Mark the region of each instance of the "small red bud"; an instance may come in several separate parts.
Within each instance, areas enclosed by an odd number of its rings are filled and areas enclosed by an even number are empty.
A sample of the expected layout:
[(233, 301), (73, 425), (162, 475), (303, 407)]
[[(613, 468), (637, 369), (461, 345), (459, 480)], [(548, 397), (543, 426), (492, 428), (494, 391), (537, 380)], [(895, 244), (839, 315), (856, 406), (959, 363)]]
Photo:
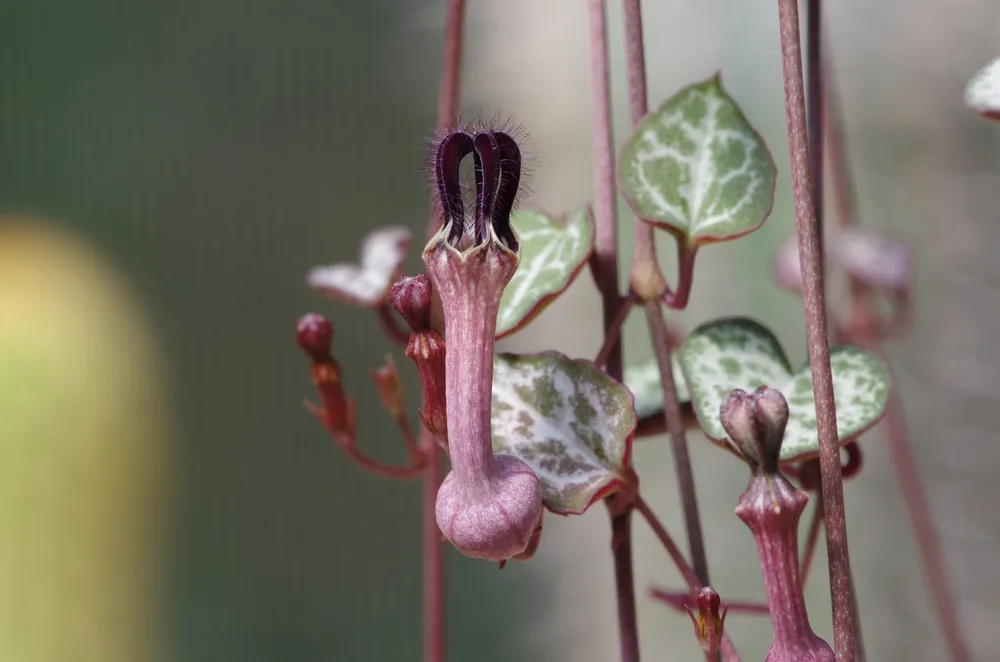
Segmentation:
[(710, 587), (702, 587), (697, 596), (697, 603), (698, 613), (696, 617), (692, 609), (686, 608), (694, 626), (695, 634), (703, 651), (708, 654), (715, 654), (720, 646), (724, 629), (724, 625), (727, 609), (723, 607), (720, 614), (721, 599), (717, 592)]
[(333, 326), (325, 317), (315, 313), (309, 313), (299, 319), (296, 330), (298, 344), (314, 363), (321, 363), (331, 361), (332, 357), (330, 352), (333, 336)]
[(389, 300), (394, 309), (399, 313), (414, 332), (426, 331), (430, 328), (431, 320), (431, 283), (429, 278), (425, 273), (412, 277), (404, 277), (392, 285), (389, 291)]

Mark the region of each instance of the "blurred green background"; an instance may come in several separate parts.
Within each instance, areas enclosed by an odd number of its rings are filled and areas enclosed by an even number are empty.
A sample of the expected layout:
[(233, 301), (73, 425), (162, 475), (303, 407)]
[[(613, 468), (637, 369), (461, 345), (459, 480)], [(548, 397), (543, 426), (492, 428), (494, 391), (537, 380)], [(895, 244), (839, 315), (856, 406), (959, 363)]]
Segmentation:
[[(342, 457), (301, 404), (311, 393), (307, 364), (293, 342), (294, 321), (310, 309), (331, 316), (337, 328), (336, 353), (361, 407), (362, 443), (376, 456), (402, 461), (404, 453), (367, 377), (388, 349), (372, 316), (321, 299), (303, 286), (304, 273), (315, 264), (354, 259), (362, 235), (380, 223), (422, 228), (428, 204), (422, 154), (435, 118), (444, 2), (420, 0), (126, 3), (105, 1), (15, 0), (0, 7), (0, 471), (0, 661), (202, 662), (418, 660), (420, 640), (419, 485), (370, 477)], [(920, 277), (918, 330), (893, 350), (968, 631), (980, 656), (1000, 645), (993, 622), (1000, 609), (1000, 517), (995, 511), (997, 351), (996, 259), (1000, 132), (961, 108), (963, 82), (1000, 47), (1000, 9), (988, 0), (963, 0), (918, 8), (896, 1), (828, 3), (836, 72), (844, 99), (863, 217), (913, 243)], [(720, 68), (724, 83), (771, 145), (780, 173), (775, 212), (764, 229), (743, 241), (703, 251), (686, 328), (711, 315), (750, 313), (774, 325), (794, 358), (805, 353), (800, 303), (768, 282), (770, 257), (792, 226), (774, 2), (645, 2), (651, 104)], [(535, 165), (528, 204), (561, 213), (593, 195), (585, 3), (572, 0), (469, 2), (462, 109), (468, 114), (510, 114), (529, 129)], [(448, 552), (450, 645), (453, 660), (612, 660), (617, 647), (606, 516), (597, 509), (578, 519), (548, 518), (541, 552), (533, 563), (496, 568)], [(847, 488), (852, 547), (871, 660), (939, 660), (942, 652), (887, 455), (874, 433), (865, 474)], [(697, 438), (692, 440), (715, 584), (731, 600), (762, 595), (752, 540), (731, 512), (746, 471)], [(587, 275), (507, 349), (558, 349), (590, 357), (600, 344), (595, 298)], [(642, 645), (648, 659), (698, 659), (687, 619), (641, 598)], [(645, 492), (678, 537), (683, 536), (668, 450), (660, 439), (635, 452)], [(648, 533), (637, 525), (638, 590), (679, 581)], [(728, 627), (747, 660), (761, 658), (771, 637), (765, 621), (731, 616)], [(627, 126), (620, 16), (611, 2), (618, 138)], [(810, 581), (810, 608), (817, 631), (829, 637), (828, 591), (821, 571)], [(650, 356), (641, 318), (625, 329), (630, 362)], [(415, 406), (418, 392), (410, 366), (398, 355)], [(631, 218), (622, 211), (622, 249), (630, 250)], [(420, 268), (416, 249), (406, 266)]]

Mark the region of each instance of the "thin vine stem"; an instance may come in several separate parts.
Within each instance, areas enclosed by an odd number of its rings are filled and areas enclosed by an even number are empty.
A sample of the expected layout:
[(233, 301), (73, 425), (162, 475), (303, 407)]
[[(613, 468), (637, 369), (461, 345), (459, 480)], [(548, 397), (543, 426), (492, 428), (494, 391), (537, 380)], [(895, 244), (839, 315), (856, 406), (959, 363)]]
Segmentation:
[[(890, 394), (884, 422), (892, 462), (914, 532), (936, 614), (944, 635), (949, 661), (954, 662), (968, 662), (971, 658), (961, 624), (958, 605), (948, 578), (943, 552), (924, 487), (919, 476), (910, 433), (901, 399), (895, 391)], [(844, 135), (842, 111), (831, 76), (824, 76), (824, 129), (837, 223), (846, 227), (857, 223), (856, 202)], [(863, 283), (850, 277), (851, 314), (867, 319), (873, 316)], [(851, 341), (865, 345), (885, 357), (884, 348), (872, 338), (853, 337)], [(850, 329), (866, 329), (868, 325), (851, 322)]]
[[(611, 103), (608, 58), (606, 8), (604, 0), (589, 0), (591, 58), (590, 62), (593, 123), (594, 128), (595, 210), (596, 229), (594, 259), (595, 275), (602, 299), (604, 333), (613, 326), (621, 299), (618, 281), (617, 231), (614, 151), (611, 116)], [(629, 508), (620, 513), (611, 508), (611, 520), (621, 658), (621, 662), (639, 662), (639, 648), (631, 538), (631, 519)], [(622, 353), (620, 341), (612, 343), (606, 362), (606, 371), (612, 378), (620, 381), (622, 376)]]
[(620, 338), (622, 328), (636, 302), (634, 297), (631, 293), (620, 300), (619, 307), (610, 325), (605, 331), (605, 337), (602, 345), (595, 359), (595, 366), (602, 369), (606, 364), (611, 353), (616, 346), (620, 346)]
[[(633, 500), (632, 505), (643, 517), (674, 562), (688, 586), (694, 600), (702, 585), (695, 571), (688, 563), (665, 527), (641, 496), (637, 493)], [(724, 631), (719, 651), (727, 662), (743, 662), (728, 635)]]
[[(686, 241), (677, 237), (678, 251), (679, 279), (676, 294), (666, 286), (657, 262), (652, 225), (637, 219), (634, 234), (635, 243), (632, 270), (632, 287), (644, 304), (649, 329), (660, 372), (660, 376), (664, 397), (664, 412), (675, 462), (689, 545), (696, 574), (704, 587), (709, 584), (708, 566), (694, 480), (685, 432), (685, 424), (672, 373), (669, 338), (661, 307), (661, 296), (672, 308), (685, 308), (691, 287), (695, 252), (687, 247)], [(648, 113), (648, 105), (643, 32), (640, 0), (623, 0), (631, 125), (637, 126)]]
[(670, 349), (661, 304), (657, 301), (646, 303), (645, 310), (660, 374), (661, 385), (664, 395), (664, 412), (677, 470), (678, 486), (682, 502), (686, 528), (695, 573), (702, 586), (709, 586), (708, 568), (695, 486), (686, 437), (684, 417), (680, 406), (673, 374)]
[(804, 93), (798, 7), (796, 0), (778, 0), (778, 7), (791, 169), (809, 353), (817, 418), (817, 428), (820, 445), (820, 464), (833, 616), (834, 649), (838, 662), (855, 661), (854, 610), (851, 587), (851, 574), (831, 368), (830, 362), (825, 295), (820, 256), (820, 227), (817, 221), (813, 196)]
[[(427, 463), (422, 492), (423, 565), (423, 631), (423, 662), (446, 662), (447, 657), (445, 586), (444, 543), (436, 521), (436, 496), (443, 477), (441, 453), (434, 437), (425, 427), (421, 426), (420, 446), (424, 453)], [(466, 5), (465, 0), (449, 0), (446, 13), (443, 58), (438, 100), (437, 119), (439, 126), (454, 125), (458, 120), (463, 38)], [(439, 220), (432, 205), (426, 228), (426, 234), (429, 238), (437, 231)]]
[[(446, 621), (444, 617), (445, 609), (445, 590), (446, 578), (444, 568), (444, 547), (434, 514), (437, 493), (442, 477), (442, 461), (437, 442), (425, 427), (421, 431), (420, 445), (427, 459), (427, 467), (422, 489), (423, 531), (424, 626), (423, 624), (424, 656), (425, 662), (443, 662), (447, 657)], [(429, 512), (431, 517), (425, 515)]]

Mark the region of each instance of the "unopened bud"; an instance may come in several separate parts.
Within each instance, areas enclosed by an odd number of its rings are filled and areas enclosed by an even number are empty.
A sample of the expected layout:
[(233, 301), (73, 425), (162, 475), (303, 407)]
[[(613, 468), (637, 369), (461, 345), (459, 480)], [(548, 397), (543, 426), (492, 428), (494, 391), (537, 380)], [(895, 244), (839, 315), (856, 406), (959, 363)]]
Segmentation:
[(721, 599), (717, 592), (710, 587), (702, 587), (697, 596), (697, 616), (689, 606), (687, 610), (694, 626), (695, 634), (703, 651), (707, 654), (715, 654), (720, 646), (724, 630), (724, 623), (727, 612), (726, 608), (722, 606), (720, 614)]
[(431, 306), (432, 296), (430, 279), (425, 273), (412, 277), (405, 277), (393, 284), (389, 291), (389, 300), (394, 309), (399, 313), (414, 332), (424, 331), (430, 328), (431, 320)]
[(314, 363), (320, 363), (330, 361), (332, 357), (330, 352), (333, 336), (332, 324), (323, 316), (315, 313), (309, 313), (299, 319), (296, 330), (298, 344)]
[(752, 394), (737, 388), (725, 399), (720, 408), (720, 419), (725, 430), (755, 472), (760, 468), (765, 473), (773, 473), (777, 472), (783, 438), (789, 415), (788, 405), (784, 397), (780, 392), (765, 385), (757, 388)]

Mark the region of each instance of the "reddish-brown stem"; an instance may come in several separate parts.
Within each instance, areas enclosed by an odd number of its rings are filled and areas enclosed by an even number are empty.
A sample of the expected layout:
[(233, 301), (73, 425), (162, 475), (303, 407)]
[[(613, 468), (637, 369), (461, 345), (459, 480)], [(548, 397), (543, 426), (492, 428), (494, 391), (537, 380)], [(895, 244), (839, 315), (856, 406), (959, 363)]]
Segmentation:
[[(688, 563), (667, 530), (649, 506), (640, 495), (636, 494), (633, 500), (632, 505), (644, 518), (654, 533), (674, 562), (682, 576), (687, 583), (693, 600), (702, 586), (694, 570)], [(742, 662), (740, 657), (728, 635), (723, 633), (720, 651), (727, 662)]]
[[(669, 336), (663, 319), (660, 301), (661, 295), (671, 308), (685, 308), (690, 291), (695, 251), (687, 249), (687, 242), (677, 237), (679, 272), (679, 279), (676, 294), (666, 287), (656, 259), (652, 226), (638, 219), (635, 224), (635, 243), (632, 271), (632, 287), (645, 305), (647, 320), (659, 368), (664, 397), (664, 412), (674, 455), (688, 538), (695, 571), (702, 586), (709, 585), (707, 562), (694, 482), (686, 440), (684, 419), (678, 399), (671, 366)], [(637, 126), (647, 114), (648, 109), (641, 7), (641, 0), (624, 0), (623, 4), (626, 39), (629, 96), (632, 126)]]
[[(685, 611), (691, 601), (690, 592), (665, 590), (653, 587), (650, 591), (650, 597), (665, 603), (679, 611)], [(729, 613), (738, 613), (752, 615), (768, 615), (770, 611), (767, 604), (757, 602), (741, 601), (732, 601), (726, 600), (725, 605)]]
[[(612, 328), (621, 297), (618, 284), (617, 220), (613, 136), (612, 132), (606, 20), (604, 0), (589, 0), (591, 56), (591, 100), (594, 129), (595, 216), (595, 238), (594, 259), (603, 308), (603, 325), (606, 330)], [(606, 372), (615, 379), (621, 379), (622, 363), (621, 341), (612, 344), (606, 360)]]
[(685, 239), (677, 238), (678, 276), (678, 282), (675, 290), (668, 287), (664, 290), (662, 297), (663, 302), (670, 308), (679, 310), (685, 308), (688, 302), (693, 282), (693, 274), (697, 247), (689, 247)]
[(949, 584), (942, 551), (924, 489), (920, 481), (901, 401), (894, 391), (890, 396), (886, 414), (887, 435), (893, 462), (925, 567), (925, 572), (935, 607), (945, 638), (950, 660), (954, 662), (966, 662), (970, 657), (960, 623), (960, 614)]
[[(820, 228), (823, 228), (824, 208), (824, 194), (822, 120), (823, 110), (822, 96), (823, 92), (823, 70), (821, 66), (822, 18), (821, 0), (808, 0), (807, 9), (807, 72), (806, 81), (808, 86), (806, 99), (808, 128), (808, 140), (812, 172), (813, 201), (816, 218)], [(820, 248), (820, 267), (822, 272), (824, 254), (823, 247), (824, 237), (821, 231), (818, 236)]]
[[(607, 38), (605, 0), (589, 0), (591, 59), (591, 100), (594, 130), (595, 211), (596, 230), (593, 262), (598, 288), (601, 293), (605, 334), (612, 328), (621, 299), (618, 281), (617, 231), (615, 176)], [(621, 656), (621, 662), (639, 662), (639, 649), (630, 529), (631, 518), (628, 512), (615, 514), (612, 510), (611, 521)], [(620, 341), (613, 343), (607, 354), (605, 370), (613, 379), (620, 380), (622, 376), (622, 353)]]
[(686, 437), (683, 414), (679, 403), (673, 375), (667, 331), (660, 303), (655, 301), (645, 304), (645, 310), (655, 353), (660, 371), (661, 384), (664, 396), (664, 411), (677, 470), (678, 486), (683, 506), (686, 528), (693, 565), (701, 586), (709, 586), (708, 569), (695, 486)]
[[(432, 434), (422, 425), (420, 444), (429, 465), (424, 478), (422, 505), (423, 557), (424, 662), (445, 662), (447, 658), (446, 641), (444, 545), (436, 520), (435, 511), (437, 492), (442, 480), (442, 468), (437, 443)], [(438, 124), (451, 126), (457, 123), (465, 10), (465, 0), (449, 0), (445, 25), (445, 33), (437, 116)], [(429, 238), (438, 230), (439, 221), (432, 206), (425, 232)]]
[(635, 303), (634, 297), (631, 293), (620, 300), (619, 306), (610, 326), (606, 329), (603, 344), (598, 353), (595, 359), (595, 365), (599, 368), (603, 368), (607, 362), (608, 358), (614, 347), (620, 346), (620, 337), (622, 328)]
[[(351, 431), (339, 431), (331, 425), (325, 411), (321, 408), (307, 401), (306, 406), (320, 421), (328, 431), (336, 445), (340, 448), (354, 461), (363, 468), (378, 475), (399, 479), (410, 478), (422, 474), (426, 467), (426, 458), (422, 455), (413, 457), (411, 466), (405, 467), (396, 467), (385, 464), (366, 455), (358, 446), (355, 434)], [(413, 435), (405, 418), (399, 417), (395, 420), (408, 446), (412, 442)], [(353, 420), (354, 404), (351, 400), (348, 405), (348, 419)]]
[[(924, 567), (937, 617), (943, 632), (950, 662), (966, 662), (971, 659), (961, 626), (958, 606), (949, 583), (942, 550), (925, 491), (919, 477), (909, 430), (900, 398), (894, 390), (890, 395), (884, 421), (890, 452)], [(856, 206), (849, 170), (842, 115), (831, 76), (826, 76), (824, 80), (825, 132), (837, 220), (845, 226), (857, 223)], [(862, 283), (851, 277), (852, 316), (863, 318), (872, 316)], [(875, 351), (884, 354), (879, 344), (870, 338), (853, 337), (851, 341), (867, 345)], [(851, 328), (864, 328), (863, 320), (858, 320)]]
[(425, 427), (421, 429), (420, 447), (427, 459), (427, 469), (423, 485), (422, 503), (423, 517), (423, 574), (424, 662), (440, 662), (446, 659), (446, 628), (444, 614), (445, 574), (444, 572), (444, 544), (434, 516), (437, 492), (442, 478), (441, 458), (438, 449), (438, 445), (433, 436)]
[(395, 314), (391, 307), (387, 304), (382, 304), (376, 311), (378, 321), (385, 335), (394, 343), (405, 348), (409, 340), (409, 332), (400, 327), (396, 319)]
[[(437, 119), (439, 126), (452, 127), (457, 121), (461, 74), (461, 66), (465, 9), (465, 0), (449, 0), (446, 17), (444, 47), (439, 93)], [(428, 237), (432, 236), (438, 228), (439, 220), (432, 211), (428, 219), (427, 232)]]
[(778, 4), (791, 169), (809, 353), (817, 418), (817, 428), (820, 445), (820, 463), (833, 615), (834, 646), (838, 662), (855, 661), (854, 610), (851, 588), (851, 574), (831, 368), (830, 362), (824, 285), (820, 259), (819, 226), (815, 215), (806, 120), (797, 0), (779, 0)]

